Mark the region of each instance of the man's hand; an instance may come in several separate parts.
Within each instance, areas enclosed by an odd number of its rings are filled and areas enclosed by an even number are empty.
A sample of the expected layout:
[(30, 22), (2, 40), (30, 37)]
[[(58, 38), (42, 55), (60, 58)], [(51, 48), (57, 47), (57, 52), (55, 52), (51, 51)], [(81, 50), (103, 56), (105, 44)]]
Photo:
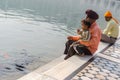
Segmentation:
[(67, 38), (68, 40), (72, 40), (72, 36), (68, 36)]
[(79, 40), (74, 43), (79, 44), (80, 44), (80, 40)]

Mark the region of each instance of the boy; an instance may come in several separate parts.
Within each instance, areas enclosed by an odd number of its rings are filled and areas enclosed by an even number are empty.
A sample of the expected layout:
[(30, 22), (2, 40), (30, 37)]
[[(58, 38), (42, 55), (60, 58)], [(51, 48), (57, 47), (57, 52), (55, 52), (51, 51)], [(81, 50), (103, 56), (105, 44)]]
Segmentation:
[[(72, 46), (74, 50), (78, 55), (83, 56), (84, 56), (84, 52), (83, 52), (76, 48), (81, 47), (87, 47), (81, 44), (79, 44), (79, 40), (88, 41), (89, 41), (91, 36), (89, 30), (90, 26), (91, 26), (90, 22), (88, 22), (84, 20), (82, 20), (81, 23), (82, 27), (80, 31), (78, 28), (78, 31), (77, 31), (79, 35), (77, 36), (70, 36), (69, 35), (68, 40), (72, 40), (76, 42), (74, 42), (70, 45), (70, 49)], [(66, 58), (65, 57), (65, 59), (66, 59)]]

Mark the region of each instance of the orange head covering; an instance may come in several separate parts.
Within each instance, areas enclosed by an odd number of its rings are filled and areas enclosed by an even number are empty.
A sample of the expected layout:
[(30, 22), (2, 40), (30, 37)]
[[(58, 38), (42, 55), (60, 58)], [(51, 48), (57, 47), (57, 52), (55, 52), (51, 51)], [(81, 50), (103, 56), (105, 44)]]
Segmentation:
[(112, 17), (112, 15), (110, 11), (106, 11), (104, 15), (106, 17)]

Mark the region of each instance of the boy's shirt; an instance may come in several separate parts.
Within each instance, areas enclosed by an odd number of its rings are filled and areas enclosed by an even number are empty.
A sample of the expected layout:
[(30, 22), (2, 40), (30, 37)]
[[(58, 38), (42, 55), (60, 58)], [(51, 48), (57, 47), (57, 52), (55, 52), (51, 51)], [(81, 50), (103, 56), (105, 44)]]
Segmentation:
[(84, 41), (89, 41), (91, 36), (90, 32), (88, 31), (90, 30), (82, 30), (81, 34), (80, 35), (80, 39)]

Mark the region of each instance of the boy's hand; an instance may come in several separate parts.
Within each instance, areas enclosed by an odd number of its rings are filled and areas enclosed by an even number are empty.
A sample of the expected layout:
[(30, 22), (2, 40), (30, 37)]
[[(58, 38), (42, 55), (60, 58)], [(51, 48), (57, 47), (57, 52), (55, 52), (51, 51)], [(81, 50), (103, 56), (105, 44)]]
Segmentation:
[(77, 34), (81, 34), (83, 32), (79, 29), (77, 29)]

